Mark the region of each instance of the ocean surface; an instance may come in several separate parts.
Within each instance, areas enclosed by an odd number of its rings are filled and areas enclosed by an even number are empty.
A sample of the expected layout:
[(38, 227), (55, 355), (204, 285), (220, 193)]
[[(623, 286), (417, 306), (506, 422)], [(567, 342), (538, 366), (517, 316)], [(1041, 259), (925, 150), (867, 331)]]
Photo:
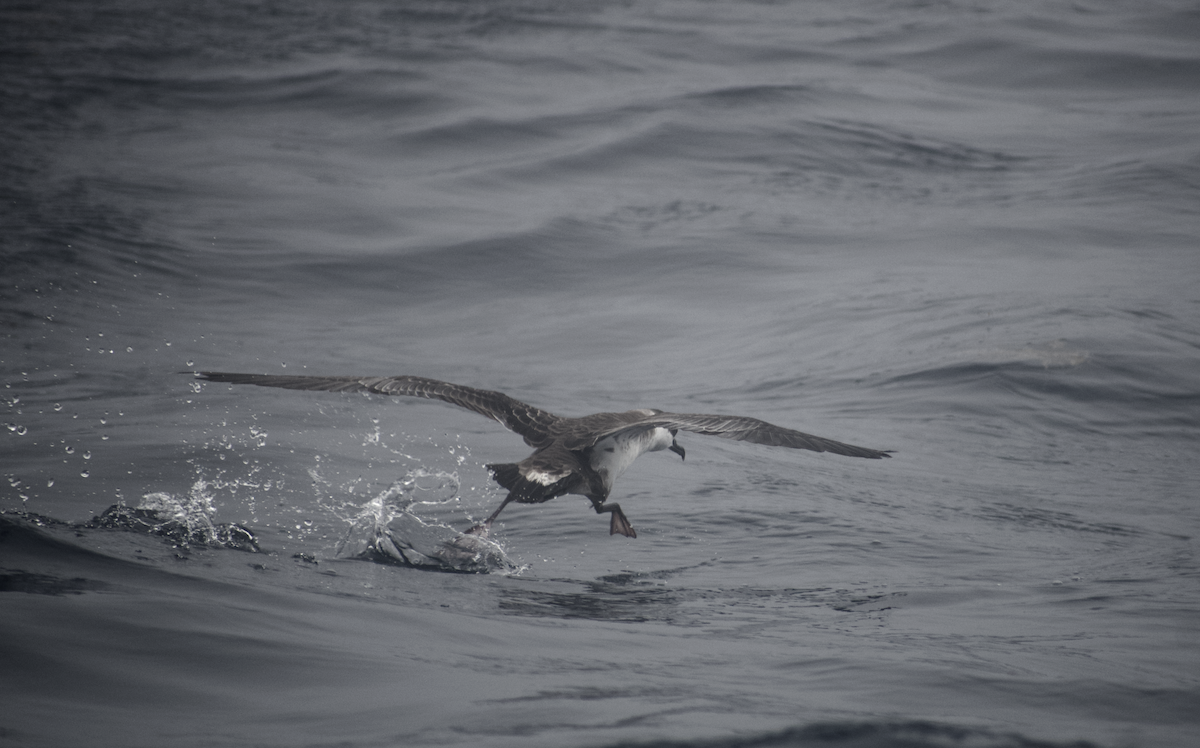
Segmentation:
[[(1200, 731), (1200, 7), (1187, 1), (663, 2), (14, 0), (0, 5), (0, 669), (0, 747), (507, 747), (1186, 748)], [(871, 461), (680, 433), (686, 461), (667, 451), (643, 456), (614, 489), (639, 537), (614, 536), (581, 496), (507, 508), (487, 538), (462, 534), (504, 498), (483, 465), (527, 456), (521, 439), (479, 415), (437, 401), (201, 384), (189, 371), (423, 376), (499, 391), (563, 416), (636, 408), (743, 415), (895, 454)]]

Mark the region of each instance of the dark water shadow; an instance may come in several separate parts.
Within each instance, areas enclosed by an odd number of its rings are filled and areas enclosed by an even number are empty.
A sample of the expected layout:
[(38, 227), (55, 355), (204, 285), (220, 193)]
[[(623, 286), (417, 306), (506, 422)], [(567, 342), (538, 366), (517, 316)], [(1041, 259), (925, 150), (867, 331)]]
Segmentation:
[(892, 607), (891, 602), (905, 593), (880, 594), (836, 588), (709, 587), (688, 583), (687, 572), (714, 564), (714, 561), (664, 570), (611, 574), (592, 580), (544, 579), (520, 579), (498, 591), (498, 609), (509, 615), (543, 618), (579, 619), (603, 622), (638, 623), (652, 622), (687, 627), (710, 626), (719, 620), (722, 625), (746, 625), (769, 624), (777, 619), (779, 609), (795, 610), (809, 608), (859, 616), (876, 616)]
[(823, 748), (835, 746), (839, 748), (1098, 748), (1097, 744), (1086, 741), (1061, 742), (1037, 740), (1013, 733), (996, 733), (987, 730), (923, 721), (897, 722), (827, 722), (792, 728), (777, 732), (710, 740), (627, 742), (611, 744), (610, 748)]

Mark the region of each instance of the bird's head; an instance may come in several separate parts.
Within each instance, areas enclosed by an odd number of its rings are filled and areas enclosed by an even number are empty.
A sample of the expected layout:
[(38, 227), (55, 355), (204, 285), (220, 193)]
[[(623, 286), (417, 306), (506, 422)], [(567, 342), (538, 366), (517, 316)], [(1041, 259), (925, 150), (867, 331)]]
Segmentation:
[(668, 449), (680, 455), (682, 461), (685, 459), (685, 452), (684, 448), (678, 445), (675, 439), (677, 433), (677, 429), (671, 429), (670, 433), (672, 437), (672, 442)]

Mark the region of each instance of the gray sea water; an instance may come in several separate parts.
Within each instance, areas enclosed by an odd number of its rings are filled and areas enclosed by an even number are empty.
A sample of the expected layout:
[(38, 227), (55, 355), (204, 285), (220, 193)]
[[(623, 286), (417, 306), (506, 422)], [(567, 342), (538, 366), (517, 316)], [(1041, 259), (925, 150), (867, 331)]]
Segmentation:
[[(848, 746), (1194, 746), (1200, 729), (1200, 466), (1200, 11), (1194, 2), (704, 2), (12, 1), (0, 6), (0, 522), (0, 746)], [(487, 540), (460, 536), (504, 498), (483, 464), (521, 460), (529, 449), (497, 424), (440, 402), (199, 384), (186, 370), (424, 376), (500, 391), (564, 416), (634, 408), (749, 415), (842, 441), (896, 451), (891, 460), (863, 460), (680, 434), (687, 461), (665, 452), (643, 456), (613, 491), (640, 535), (616, 538), (580, 496), (507, 508)]]

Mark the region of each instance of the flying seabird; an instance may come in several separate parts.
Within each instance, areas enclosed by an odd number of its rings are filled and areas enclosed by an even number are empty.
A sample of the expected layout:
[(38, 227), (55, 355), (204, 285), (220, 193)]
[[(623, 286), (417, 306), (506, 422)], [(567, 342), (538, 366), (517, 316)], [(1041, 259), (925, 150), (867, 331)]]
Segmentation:
[(585, 495), (597, 513), (611, 513), (610, 532), (636, 538), (636, 533), (618, 504), (607, 501), (614, 482), (642, 453), (668, 449), (685, 458), (685, 450), (675, 440), (679, 430), (760, 444), (873, 459), (890, 457), (889, 452), (851, 445), (777, 426), (755, 418), (739, 416), (672, 413), (654, 409), (637, 409), (619, 413), (599, 413), (572, 419), (555, 415), (500, 393), (416, 376), (373, 377), (335, 376), (267, 375), (215, 372), (193, 372), (200, 380), (314, 391), (371, 393), (439, 399), (493, 419), (519, 435), (536, 451), (520, 463), (486, 464), (495, 481), (510, 492), (493, 514), (467, 532), (483, 533), (510, 502), (541, 503), (565, 494)]

